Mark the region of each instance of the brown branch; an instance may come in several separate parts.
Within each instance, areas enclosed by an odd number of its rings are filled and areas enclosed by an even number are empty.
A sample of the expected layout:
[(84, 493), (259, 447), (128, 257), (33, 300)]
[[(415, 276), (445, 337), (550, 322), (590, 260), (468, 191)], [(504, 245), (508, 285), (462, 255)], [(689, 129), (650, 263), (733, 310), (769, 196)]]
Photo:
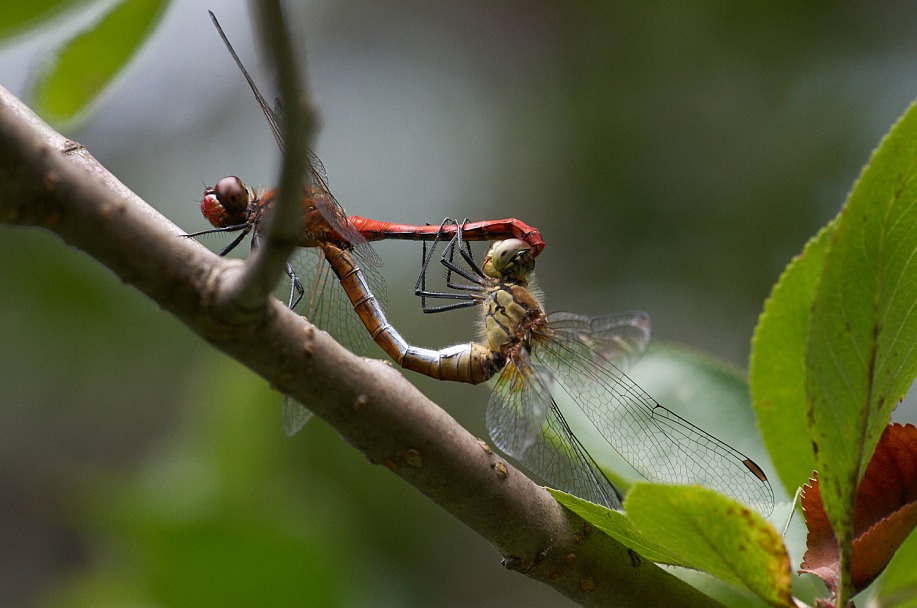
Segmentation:
[(588, 531), (581, 520), (557, 504), (549, 494), (495, 454), (420, 393), (388, 364), (356, 357), (275, 300), (257, 308), (241, 307), (217, 294), (240, 273), (241, 262), (219, 258), (194, 241), (178, 237), (184, 233), (131, 192), (78, 145), (55, 132), (6, 90), (0, 87), (0, 221), (10, 224), (45, 227), (112, 270), (121, 280), (137, 288), (209, 342), (311, 408), (373, 463), (384, 465), (492, 543), (504, 556), (504, 565), (543, 582), (584, 605), (649, 605), (712, 606), (715, 602), (649, 562), (633, 558), (626, 548), (601, 533)]

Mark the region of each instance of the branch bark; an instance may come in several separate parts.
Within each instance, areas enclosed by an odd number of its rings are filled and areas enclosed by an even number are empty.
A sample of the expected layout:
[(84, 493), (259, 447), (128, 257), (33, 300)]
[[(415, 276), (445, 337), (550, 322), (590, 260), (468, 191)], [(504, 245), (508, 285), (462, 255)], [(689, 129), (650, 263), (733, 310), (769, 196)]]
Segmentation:
[(497, 455), (416, 390), (398, 371), (380, 361), (357, 358), (273, 298), (254, 308), (218, 296), (226, 283), (237, 279), (243, 264), (216, 256), (193, 240), (179, 238), (184, 232), (146, 204), (97, 163), (83, 147), (55, 132), (4, 88), (0, 89), (0, 222), (48, 229), (72, 246), (88, 253), (122, 280), (140, 290), (214, 346), (243, 363), (278, 388), (306, 404), (373, 463), (382, 464), (492, 543), (504, 557), (503, 565), (541, 581), (586, 606), (629, 605), (710, 606), (716, 603), (600, 532), (590, 532), (581, 520), (561, 507), (550, 495)]

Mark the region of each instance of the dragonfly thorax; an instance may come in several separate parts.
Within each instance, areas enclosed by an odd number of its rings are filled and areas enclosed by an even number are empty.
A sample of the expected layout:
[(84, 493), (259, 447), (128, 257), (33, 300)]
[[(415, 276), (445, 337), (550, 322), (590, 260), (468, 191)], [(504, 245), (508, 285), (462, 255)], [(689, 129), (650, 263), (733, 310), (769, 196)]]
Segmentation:
[[(347, 219), (337, 203), (329, 193), (313, 184), (305, 184), (300, 220), (302, 232), (299, 245), (303, 247), (319, 246), (323, 243), (331, 242), (344, 249), (352, 249), (353, 245), (350, 239), (344, 236), (337, 227), (347, 225)], [(333, 218), (333, 222), (329, 220), (329, 213)]]
[(536, 297), (524, 286), (511, 279), (500, 281), (490, 289), (482, 308), (484, 317), (484, 338), (490, 351), (506, 356), (508, 349), (518, 345), (528, 347), (534, 322), (544, 316)]

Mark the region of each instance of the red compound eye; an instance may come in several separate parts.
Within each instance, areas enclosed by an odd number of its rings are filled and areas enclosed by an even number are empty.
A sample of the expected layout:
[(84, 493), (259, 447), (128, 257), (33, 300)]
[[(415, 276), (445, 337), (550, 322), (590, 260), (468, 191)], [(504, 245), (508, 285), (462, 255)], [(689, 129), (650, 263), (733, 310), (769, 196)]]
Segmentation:
[(238, 177), (232, 176), (221, 179), (214, 187), (213, 192), (226, 211), (233, 214), (243, 212), (247, 209), (249, 201), (249, 194), (247, 189), (243, 183)]
[(214, 226), (219, 228), (241, 224), (245, 222), (246, 214), (249, 203), (249, 191), (238, 177), (230, 176), (222, 179), (212, 188), (205, 189), (201, 203), (201, 211), (205, 218)]

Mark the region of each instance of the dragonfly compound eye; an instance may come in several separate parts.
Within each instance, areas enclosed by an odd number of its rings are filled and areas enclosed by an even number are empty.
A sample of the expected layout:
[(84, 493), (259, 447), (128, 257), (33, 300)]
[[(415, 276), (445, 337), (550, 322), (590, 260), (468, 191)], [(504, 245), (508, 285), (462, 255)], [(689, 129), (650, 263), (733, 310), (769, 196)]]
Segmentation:
[(201, 212), (214, 227), (221, 228), (244, 223), (249, 202), (249, 191), (239, 178), (233, 176), (221, 179), (214, 187), (205, 189), (201, 203)]
[(532, 248), (525, 242), (519, 239), (507, 239), (494, 243), (484, 260), (484, 272), (490, 276), (498, 277), (509, 274), (515, 274), (527, 272), (532, 270), (534, 260), (528, 254)]
[(221, 179), (214, 187), (213, 192), (225, 210), (229, 213), (237, 213), (245, 211), (247, 208), (249, 200), (248, 191), (246, 187), (238, 177), (232, 176)]
[(221, 228), (228, 224), (224, 220), (225, 211), (217, 196), (213, 192), (213, 190), (209, 188), (205, 190), (200, 206), (202, 215), (216, 228)]

